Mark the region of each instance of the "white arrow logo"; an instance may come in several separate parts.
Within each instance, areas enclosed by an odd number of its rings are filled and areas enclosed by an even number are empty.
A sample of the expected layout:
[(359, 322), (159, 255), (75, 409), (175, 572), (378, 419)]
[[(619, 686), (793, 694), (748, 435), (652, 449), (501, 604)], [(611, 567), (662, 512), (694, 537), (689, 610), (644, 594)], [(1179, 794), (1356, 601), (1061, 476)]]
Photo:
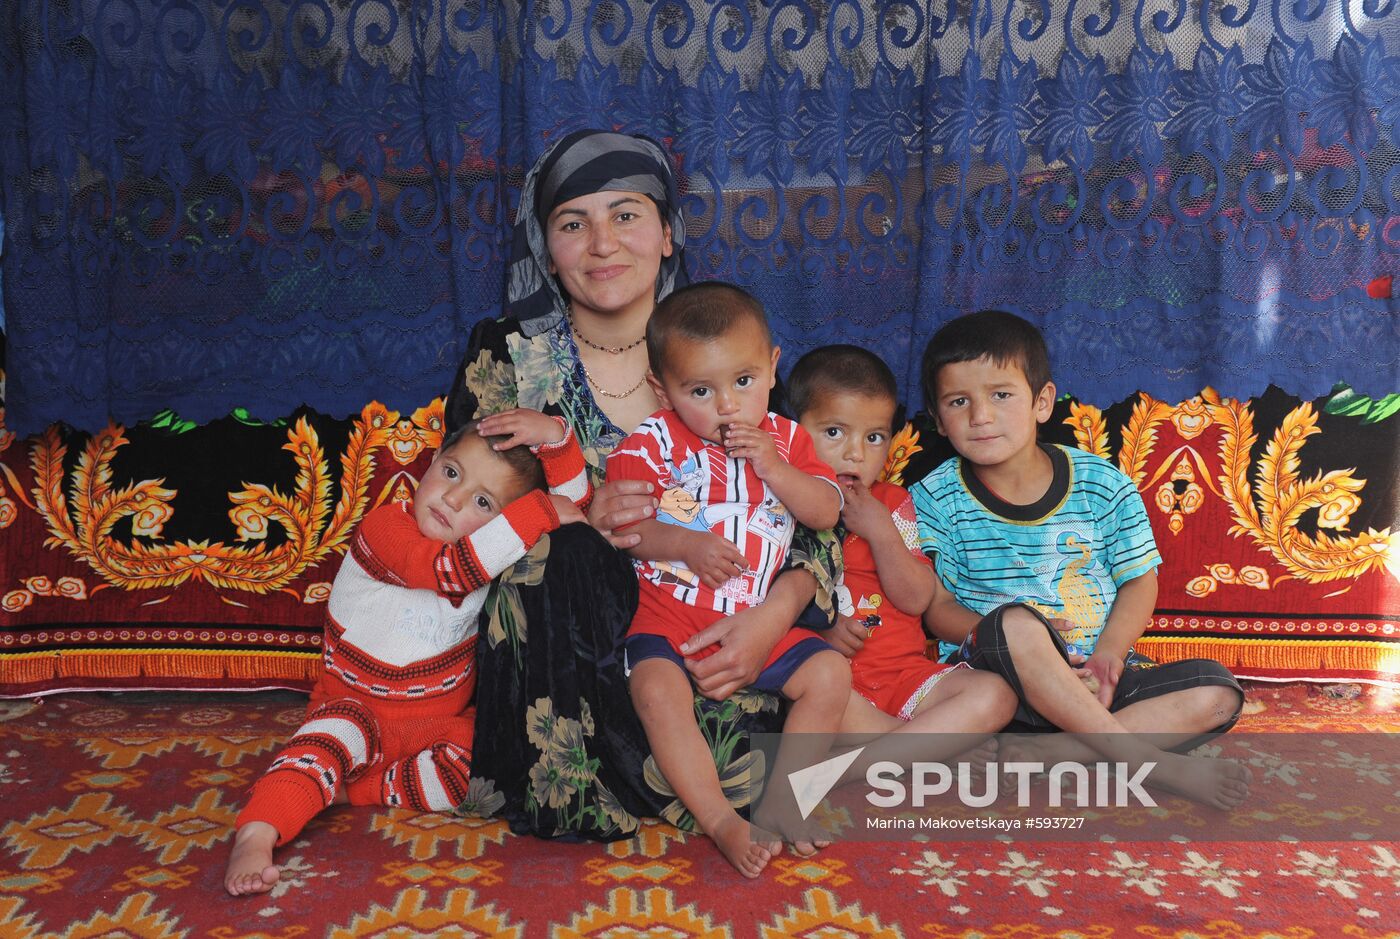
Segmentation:
[(806, 768), (790, 773), (788, 777), (802, 818), (806, 820), (814, 809), (836, 784), (845, 772), (865, 748), (861, 747)]

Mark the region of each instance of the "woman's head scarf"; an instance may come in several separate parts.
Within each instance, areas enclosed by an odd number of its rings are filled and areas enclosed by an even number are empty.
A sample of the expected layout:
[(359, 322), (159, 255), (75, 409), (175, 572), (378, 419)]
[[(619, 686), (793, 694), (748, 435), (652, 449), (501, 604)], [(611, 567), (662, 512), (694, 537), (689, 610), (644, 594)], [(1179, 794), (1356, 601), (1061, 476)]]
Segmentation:
[(662, 257), (656, 285), (656, 299), (661, 299), (688, 282), (684, 264), (685, 223), (679, 208), (679, 195), (666, 151), (649, 138), (594, 130), (580, 130), (563, 137), (542, 154), (526, 176), (516, 216), (507, 289), (507, 306), (526, 336), (535, 336), (556, 326), (566, 314), (568, 303), (551, 272), (543, 222), (557, 206), (577, 197), (603, 191), (627, 191), (644, 193), (656, 203), (662, 218), (669, 226), (673, 250), (670, 257)]

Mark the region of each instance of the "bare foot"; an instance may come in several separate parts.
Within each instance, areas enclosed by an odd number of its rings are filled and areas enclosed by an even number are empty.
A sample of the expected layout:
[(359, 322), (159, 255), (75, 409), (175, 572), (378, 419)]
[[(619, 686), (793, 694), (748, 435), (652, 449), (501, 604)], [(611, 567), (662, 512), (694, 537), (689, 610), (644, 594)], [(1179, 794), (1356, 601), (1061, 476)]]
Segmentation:
[(819, 850), (829, 847), (832, 842), (828, 839), (809, 834), (798, 840), (793, 840), (792, 845), (794, 854), (803, 858), (808, 858), (817, 854)]
[(1252, 775), (1248, 767), (1234, 760), (1174, 754), (1166, 754), (1170, 759), (1165, 761), (1154, 771), (1146, 782), (1150, 785), (1157, 785), (1183, 797), (1224, 810), (1236, 808), (1248, 797)]
[[(1168, 751), (1160, 751), (1154, 759), (1157, 763), (1143, 783), (1148, 786), (1160, 788), (1202, 804), (1225, 810), (1234, 809), (1247, 798), (1252, 774), (1247, 767), (1233, 760), (1184, 755)], [(1016, 761), (1042, 763), (1047, 771), (1061, 762), (1094, 763), (1108, 758), (1097, 754), (1074, 734), (1051, 733), (1024, 735), (1002, 735), (1000, 758), (1003, 764)], [(1061, 777), (1060, 782), (1073, 792), (1074, 776)]]
[(791, 843), (794, 852), (797, 856), (805, 858), (812, 857), (820, 850), (828, 847), (833, 843), (831, 834), (827, 829), (814, 819), (808, 819), (799, 826), (784, 833), (784, 838)]
[(804, 858), (813, 856), (821, 849), (828, 847), (832, 842), (831, 833), (815, 819), (802, 819), (795, 805), (789, 806), (787, 811), (774, 811), (771, 806), (763, 804), (754, 811), (754, 824), (762, 831), (772, 831), (781, 837), (783, 841), (791, 844), (796, 855)]
[[(1156, 765), (1145, 778), (1138, 780), (1142, 785), (1166, 791), (1202, 804), (1225, 810), (1235, 809), (1248, 797), (1252, 775), (1247, 767), (1234, 760), (1185, 755), (1162, 750), (1155, 759)], [(1070, 798), (1083, 805), (1093, 796), (1093, 786), (1080, 799), (1075, 775), (1067, 774), (1052, 779), (1052, 792), (1058, 787)], [(1123, 772), (1127, 770), (1127, 764), (1112, 763), (1109, 771)], [(1093, 761), (1103, 761), (1105, 757), (1093, 757)], [(1128, 776), (1136, 776), (1136, 772), (1129, 772)]]
[(1001, 734), (997, 755), (1001, 763), (1042, 763), (1046, 771), (1059, 762), (1090, 762), (1101, 758), (1094, 751), (1071, 734), (1061, 733), (1032, 733), (1028, 734)]
[(973, 779), (980, 780), (985, 777), (989, 765), (995, 763), (1002, 755), (999, 742), (997, 736), (989, 736), (976, 746), (958, 755), (956, 760), (960, 764), (966, 764)]
[(761, 840), (760, 836), (767, 834), (752, 826), (736, 813), (731, 811), (725, 819), (706, 832), (729, 862), (746, 878), (757, 878), (770, 859), (781, 852), (782, 844), (775, 840)]
[(230, 895), (237, 896), (267, 892), (275, 885), (280, 876), (280, 869), (272, 863), (272, 854), (278, 838), (278, 832), (270, 823), (254, 821), (241, 826), (236, 833), (225, 876), (225, 887)]

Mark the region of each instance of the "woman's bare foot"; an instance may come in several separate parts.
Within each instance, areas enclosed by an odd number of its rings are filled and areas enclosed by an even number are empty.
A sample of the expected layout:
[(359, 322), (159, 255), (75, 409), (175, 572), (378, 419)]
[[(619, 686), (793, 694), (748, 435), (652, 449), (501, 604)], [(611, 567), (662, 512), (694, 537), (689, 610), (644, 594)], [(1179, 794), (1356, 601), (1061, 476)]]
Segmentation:
[(747, 878), (757, 878), (771, 858), (781, 853), (782, 843), (775, 840), (762, 840), (761, 836), (767, 834), (749, 823), (732, 810), (727, 817), (706, 832), (728, 861)]
[(796, 826), (789, 825), (782, 833), (785, 840), (791, 844), (794, 854), (803, 858), (810, 858), (833, 843), (832, 833), (816, 820), (811, 818), (799, 822)]
[(280, 877), (280, 869), (272, 863), (272, 854), (278, 838), (278, 832), (270, 823), (254, 821), (241, 826), (236, 833), (225, 876), (225, 887), (230, 895), (237, 896), (266, 892), (272, 889)]

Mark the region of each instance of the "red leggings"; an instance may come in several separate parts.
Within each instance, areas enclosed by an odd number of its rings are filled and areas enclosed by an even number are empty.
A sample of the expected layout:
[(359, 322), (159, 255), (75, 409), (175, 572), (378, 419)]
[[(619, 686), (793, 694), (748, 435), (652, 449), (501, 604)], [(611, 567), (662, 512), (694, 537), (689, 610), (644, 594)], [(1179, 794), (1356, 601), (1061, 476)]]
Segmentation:
[(240, 827), (250, 821), (265, 821), (277, 828), (280, 846), (295, 837), (312, 818), (330, 804), (342, 784), (352, 805), (402, 806), (423, 811), (448, 811), (464, 801), (469, 780), (475, 708), (454, 716), (397, 716), (390, 704), (353, 697), (342, 697), (313, 704), (306, 720), (253, 789), (252, 796), (235, 823)]

